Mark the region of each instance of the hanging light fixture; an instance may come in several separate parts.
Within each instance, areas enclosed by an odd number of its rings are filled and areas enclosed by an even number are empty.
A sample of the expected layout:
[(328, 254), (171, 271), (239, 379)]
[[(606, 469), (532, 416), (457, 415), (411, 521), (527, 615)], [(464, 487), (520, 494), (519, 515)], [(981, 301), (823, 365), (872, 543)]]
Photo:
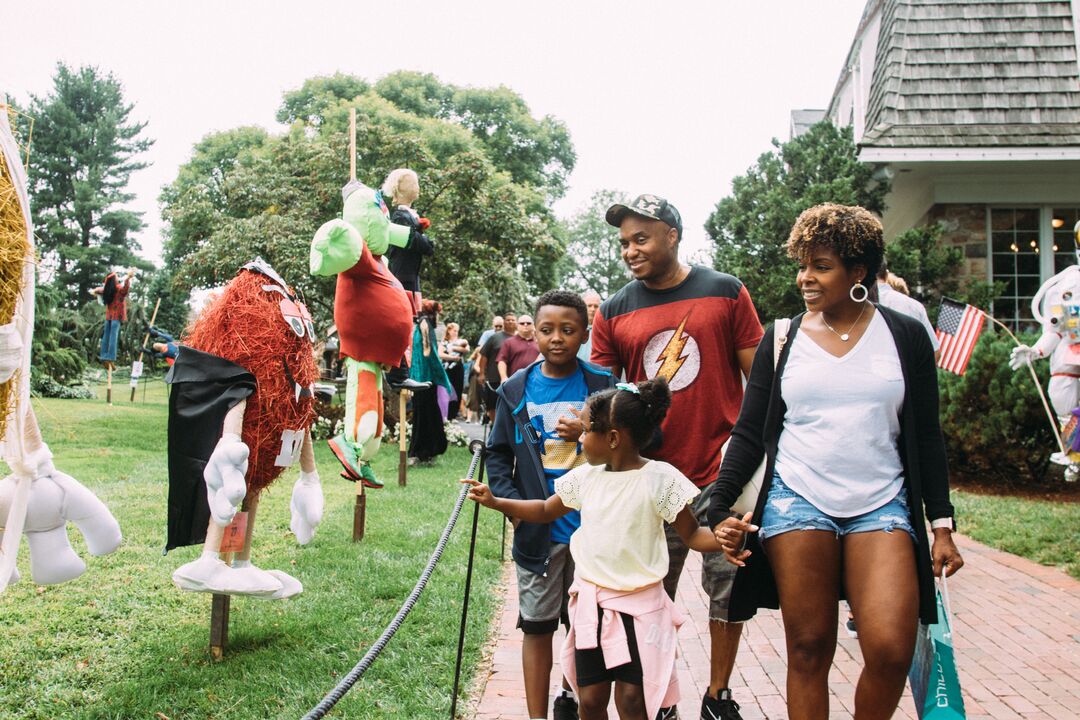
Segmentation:
[(1060, 229), (1064, 224), (1064, 219), (1056, 217), (1054, 217), (1051, 222), (1053, 229)]

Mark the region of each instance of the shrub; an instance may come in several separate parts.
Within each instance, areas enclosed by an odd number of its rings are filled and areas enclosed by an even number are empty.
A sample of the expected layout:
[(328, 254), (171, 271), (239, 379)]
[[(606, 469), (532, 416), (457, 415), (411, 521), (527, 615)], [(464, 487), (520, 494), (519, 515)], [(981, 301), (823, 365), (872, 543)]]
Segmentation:
[(56, 381), (50, 376), (31, 372), (31, 395), (38, 397), (69, 399), (94, 399), (94, 393), (90, 388), (84, 385), (65, 385)]
[[(1048, 474), (1049, 456), (1057, 447), (1049, 422), (1029, 372), (1023, 368), (1015, 372), (1008, 367), (1008, 359), (1014, 344), (1006, 334), (986, 331), (979, 340), (963, 377), (939, 370), (942, 423), (952, 475), (962, 480), (1005, 485), (1011, 488), (1043, 482)], [(1033, 365), (1044, 390), (1049, 376), (1048, 362), (1042, 361)], [(1019, 341), (1033, 345), (1038, 336), (1022, 336)]]

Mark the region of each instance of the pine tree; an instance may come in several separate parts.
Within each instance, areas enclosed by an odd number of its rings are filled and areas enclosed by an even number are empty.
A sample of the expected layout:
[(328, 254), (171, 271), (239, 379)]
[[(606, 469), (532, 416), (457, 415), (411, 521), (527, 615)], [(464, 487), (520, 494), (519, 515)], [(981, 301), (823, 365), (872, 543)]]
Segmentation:
[(126, 190), (131, 174), (148, 164), (134, 159), (154, 143), (141, 135), (147, 123), (130, 120), (133, 105), (124, 101), (121, 83), (111, 74), (90, 66), (72, 70), (61, 62), (56, 69), (53, 92), (45, 97), (32, 96), (29, 113), (36, 118), (30, 159), (30, 188), (34, 226), (45, 265), (53, 271), (52, 283), (62, 292), (66, 305), (78, 307), (91, 299), (90, 289), (99, 284), (111, 267), (124, 266), (151, 267), (134, 254), (140, 247), (131, 235), (143, 227), (140, 213), (123, 208), (134, 196)]

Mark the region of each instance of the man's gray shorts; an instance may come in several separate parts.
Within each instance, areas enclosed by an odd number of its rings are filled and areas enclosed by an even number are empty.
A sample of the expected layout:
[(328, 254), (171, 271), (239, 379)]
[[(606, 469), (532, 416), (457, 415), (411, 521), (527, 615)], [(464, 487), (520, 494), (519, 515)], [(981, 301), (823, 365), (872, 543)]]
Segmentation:
[(551, 545), (551, 553), (546, 575), (536, 574), (516, 564), (519, 599), (519, 617), (517, 627), (527, 634), (541, 634), (554, 633), (560, 621), (568, 625), (568, 590), (573, 582), (575, 566), (567, 544), (555, 543)]
[[(728, 616), (731, 593), (737, 568), (726, 560), (721, 552), (702, 553), (703, 567), (701, 581), (703, 590), (710, 598), (709, 616), (711, 621), (728, 622)], [(664, 588), (673, 600), (689, 549), (672, 526), (665, 524), (665, 530), (669, 555), (669, 571), (664, 580)], [(707, 513), (714, 482), (701, 489), (701, 493), (694, 499), (691, 508), (701, 526), (707, 526)]]

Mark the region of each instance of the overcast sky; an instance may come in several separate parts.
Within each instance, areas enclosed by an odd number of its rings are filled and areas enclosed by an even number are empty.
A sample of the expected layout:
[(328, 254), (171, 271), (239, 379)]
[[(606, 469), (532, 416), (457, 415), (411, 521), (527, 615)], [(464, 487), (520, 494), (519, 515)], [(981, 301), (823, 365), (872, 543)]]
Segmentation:
[(664, 195), (683, 212), (687, 251), (706, 246), (703, 224), (717, 201), (729, 193), (732, 178), (744, 172), (774, 137), (787, 140), (790, 109), (826, 106), (855, 33), (865, 0), (644, 2), (515, 2), (511, 1), (386, 3), (201, 1), (172, 2), (55, 0), (50, 2), (4, 3), (0, 10), (0, 91), (25, 102), (29, 94), (47, 95), (56, 63), (95, 65), (116, 75), (155, 144), (145, 157), (153, 166), (134, 175), (131, 186), (148, 227), (139, 236), (145, 257), (159, 260), (161, 225), (157, 196), (190, 155), (193, 144), (210, 132), (252, 124), (281, 131), (273, 118), (284, 91), (298, 87), (306, 78), (341, 71), (374, 80), (399, 68), (435, 73), (443, 82), (480, 87), (507, 85), (523, 96), (536, 116), (550, 114), (567, 123), (578, 157), (567, 195), (554, 208), (563, 218), (581, 207), (595, 190), (609, 188)]

